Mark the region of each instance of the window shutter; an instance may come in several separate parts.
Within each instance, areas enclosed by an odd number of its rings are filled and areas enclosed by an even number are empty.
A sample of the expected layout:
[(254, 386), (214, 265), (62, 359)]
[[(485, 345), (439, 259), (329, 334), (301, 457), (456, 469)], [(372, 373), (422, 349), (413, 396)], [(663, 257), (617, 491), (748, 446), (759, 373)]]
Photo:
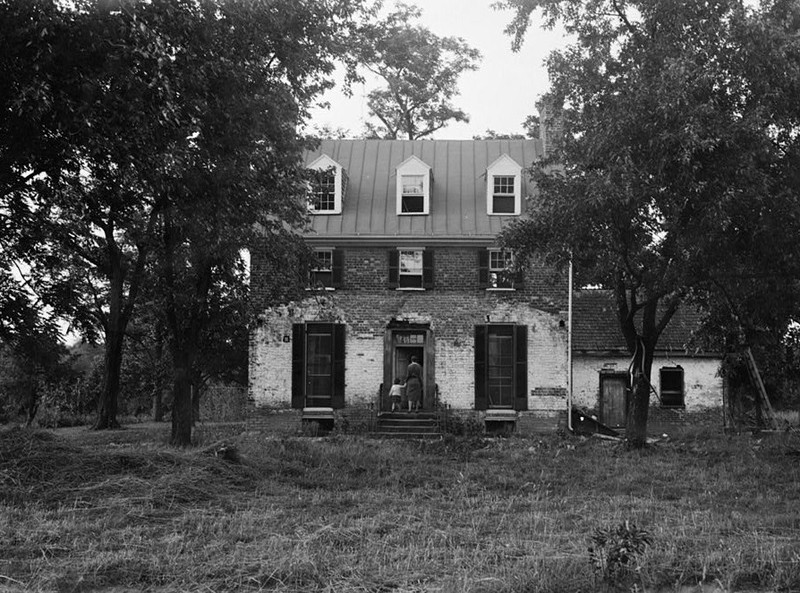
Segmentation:
[(519, 290), (520, 289), (524, 289), (525, 285), (525, 266), (519, 265), (515, 271), (514, 284), (514, 288)]
[(478, 250), (478, 279), (480, 288), (487, 288), (489, 283), (489, 252), (484, 249)]
[(344, 408), (345, 404), (345, 334), (346, 326), (343, 324), (333, 324), (333, 382), (332, 405), (334, 409)]
[(514, 329), (514, 342), (515, 358), (514, 375), (515, 399), (514, 408), (518, 411), (523, 411), (528, 409), (527, 364), (527, 325), (517, 325)]
[(428, 289), (434, 289), (434, 254), (432, 250), (423, 250), (423, 288)]
[(399, 285), (399, 252), (395, 248), (388, 251), (389, 269), (389, 273), (388, 280), (390, 288), (397, 288)]
[(292, 329), (292, 374), (291, 407), (297, 409), (302, 409), (305, 404), (305, 324), (293, 324)]
[(487, 326), (483, 325), (475, 325), (474, 361), (475, 375), (475, 399), (474, 406), (476, 410), (486, 410), (488, 406), (488, 402), (486, 384), (487, 360), (486, 362), (487, 353), (486, 349), (487, 333)]
[(340, 249), (334, 249), (332, 255), (332, 288), (342, 288), (343, 283), (344, 252)]

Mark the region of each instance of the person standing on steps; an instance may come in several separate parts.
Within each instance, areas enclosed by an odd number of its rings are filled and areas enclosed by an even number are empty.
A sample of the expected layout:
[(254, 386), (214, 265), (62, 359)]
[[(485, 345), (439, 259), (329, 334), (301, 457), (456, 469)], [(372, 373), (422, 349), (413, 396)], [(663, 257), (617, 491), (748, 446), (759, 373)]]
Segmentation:
[(418, 361), (417, 355), (411, 356), (411, 363), (408, 365), (406, 377), (406, 395), (408, 400), (409, 412), (414, 411), (419, 411), (422, 397), (422, 368)]

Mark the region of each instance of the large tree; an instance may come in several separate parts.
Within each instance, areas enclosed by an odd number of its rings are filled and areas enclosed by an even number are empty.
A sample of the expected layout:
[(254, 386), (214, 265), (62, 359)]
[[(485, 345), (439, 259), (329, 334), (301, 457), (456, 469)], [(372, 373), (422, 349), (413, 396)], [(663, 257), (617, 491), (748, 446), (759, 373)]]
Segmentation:
[(422, 13), (417, 7), (398, 4), (395, 10), (382, 19), (363, 25), (360, 31), (361, 36), (357, 58), (369, 71), (382, 79), (386, 86), (371, 91), (368, 95), (368, 110), (380, 123), (367, 122), (368, 134), (377, 137), (394, 139), (404, 137), (412, 140), (428, 136), (452, 122), (469, 122), (469, 116), (451, 102), (458, 93), (457, 80), (464, 71), (477, 69), (481, 54), (459, 37), (439, 37), (427, 28), (413, 23)]
[(645, 444), (653, 355), (660, 335), (690, 292), (708, 290), (746, 278), (790, 276), (797, 273), (800, 201), (798, 180), (800, 111), (796, 99), (800, 83), (800, 10), (796, 2), (774, 2), (753, 11), (738, 0), (510, 0), (504, 4), (518, 11), (509, 31), (520, 42), (533, 11), (542, 10), (547, 24), (561, 23), (575, 41), (565, 49), (551, 54), (548, 65), (553, 92), (545, 102), (542, 127), (552, 132), (554, 118), (564, 126), (560, 139), (546, 138), (555, 149), (534, 174), (538, 189), (527, 220), (511, 226), (504, 239), (521, 250), (545, 252), (556, 263), (573, 258), (580, 283), (600, 284), (614, 291), (618, 321), (632, 357), (633, 385), (625, 436), (633, 447)]

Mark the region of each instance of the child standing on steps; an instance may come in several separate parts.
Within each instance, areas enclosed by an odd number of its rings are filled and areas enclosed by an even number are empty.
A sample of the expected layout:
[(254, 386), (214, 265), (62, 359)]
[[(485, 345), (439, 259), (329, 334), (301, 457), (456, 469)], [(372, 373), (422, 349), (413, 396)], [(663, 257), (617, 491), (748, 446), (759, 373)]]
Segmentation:
[(401, 379), (396, 377), (394, 383), (391, 387), (389, 393), (389, 398), (391, 402), (391, 412), (400, 411), (400, 404), (405, 386), (404, 384), (401, 384)]

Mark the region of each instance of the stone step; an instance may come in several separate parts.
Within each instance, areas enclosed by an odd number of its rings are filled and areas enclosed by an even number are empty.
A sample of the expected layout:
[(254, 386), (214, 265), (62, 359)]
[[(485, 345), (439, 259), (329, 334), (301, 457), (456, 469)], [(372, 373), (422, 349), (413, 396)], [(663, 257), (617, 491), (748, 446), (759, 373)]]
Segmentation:
[(370, 434), (373, 438), (396, 439), (433, 439), (438, 438), (442, 435), (438, 432), (387, 432), (379, 430)]

